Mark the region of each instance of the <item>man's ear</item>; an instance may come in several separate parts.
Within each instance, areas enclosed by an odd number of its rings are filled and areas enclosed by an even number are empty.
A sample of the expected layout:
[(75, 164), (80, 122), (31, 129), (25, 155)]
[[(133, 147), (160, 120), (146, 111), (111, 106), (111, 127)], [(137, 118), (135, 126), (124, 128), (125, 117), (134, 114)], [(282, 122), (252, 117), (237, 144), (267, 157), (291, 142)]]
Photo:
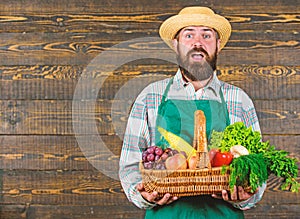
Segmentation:
[(172, 42), (173, 47), (176, 54), (178, 54), (178, 40), (177, 39), (173, 39)]
[(221, 50), (220, 47), (221, 41), (219, 38), (217, 41), (217, 52), (218, 54)]

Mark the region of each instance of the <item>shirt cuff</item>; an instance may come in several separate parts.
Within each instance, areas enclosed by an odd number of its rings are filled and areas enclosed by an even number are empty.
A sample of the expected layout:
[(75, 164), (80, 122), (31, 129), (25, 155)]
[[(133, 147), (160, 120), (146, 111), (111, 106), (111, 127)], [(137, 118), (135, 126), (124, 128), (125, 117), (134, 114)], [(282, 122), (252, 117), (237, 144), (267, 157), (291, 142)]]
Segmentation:
[(156, 206), (156, 203), (152, 203), (143, 198), (144, 197), (140, 194), (139, 193), (136, 197), (136, 201), (138, 202), (138, 206), (143, 209), (151, 209)]
[(264, 192), (266, 188), (267, 183), (262, 183), (264, 184), (260, 187), (259, 188), (257, 193), (256, 193), (248, 199), (240, 202), (232, 202), (232, 205), (236, 208), (240, 209), (241, 210), (247, 210), (255, 206), (255, 204), (259, 202), (262, 198)]

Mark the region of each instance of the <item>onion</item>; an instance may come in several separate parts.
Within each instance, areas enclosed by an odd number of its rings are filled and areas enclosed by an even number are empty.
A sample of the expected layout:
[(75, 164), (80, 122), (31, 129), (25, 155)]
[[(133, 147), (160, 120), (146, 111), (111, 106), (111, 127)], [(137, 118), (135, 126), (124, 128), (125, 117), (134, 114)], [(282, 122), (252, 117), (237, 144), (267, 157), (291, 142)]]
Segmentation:
[(230, 149), (230, 153), (234, 156), (232, 157), (236, 158), (240, 156), (247, 155), (249, 154), (249, 152), (246, 147), (245, 147), (241, 145), (234, 145), (236, 146), (232, 146)]

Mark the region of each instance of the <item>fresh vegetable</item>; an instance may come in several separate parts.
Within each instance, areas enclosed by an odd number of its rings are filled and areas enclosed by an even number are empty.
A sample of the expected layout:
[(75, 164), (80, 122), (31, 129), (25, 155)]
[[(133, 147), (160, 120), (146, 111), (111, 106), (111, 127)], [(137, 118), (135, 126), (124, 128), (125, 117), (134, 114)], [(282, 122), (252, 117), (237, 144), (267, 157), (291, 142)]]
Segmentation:
[[(250, 155), (259, 154), (263, 157), (267, 167), (267, 175), (273, 174), (277, 176), (283, 178), (283, 183), (280, 189), (288, 189), (293, 192), (299, 192), (300, 188), (300, 183), (296, 179), (298, 176), (298, 172), (297, 159), (289, 157), (289, 152), (282, 150), (278, 150), (273, 146), (270, 145), (269, 141), (263, 141), (260, 133), (251, 129), (246, 127), (242, 122), (237, 122), (228, 126), (227, 126), (224, 132), (218, 132), (214, 131), (211, 138), (209, 148), (219, 148), (222, 152), (226, 151), (230, 151), (230, 147), (237, 145), (241, 145), (245, 147), (248, 151), (249, 155), (239, 157), (233, 160), (234, 165), (240, 169), (245, 169), (240, 173), (245, 176), (239, 178), (244, 179), (249, 173), (243, 163), (239, 160), (249, 156)], [(232, 178), (234, 173), (235, 172), (231, 173)], [(261, 178), (265, 177), (257, 175)]]
[(267, 166), (263, 154), (252, 154), (245, 156), (241, 156), (237, 158), (233, 159), (232, 163), (230, 165), (230, 175), (229, 186), (232, 190), (234, 187), (234, 185), (241, 186), (247, 190), (248, 187), (250, 192), (254, 193), (257, 189), (259, 185), (260, 186), (268, 179)]
[(181, 137), (174, 134), (160, 127), (158, 127), (158, 130), (161, 134), (168, 142), (171, 148), (175, 149), (179, 151), (184, 151), (186, 154), (188, 159), (192, 156), (196, 154), (196, 150), (187, 142), (182, 138)]
[(221, 144), (221, 142), (223, 138), (223, 133), (225, 132), (220, 132), (213, 130), (211, 134), (211, 138), (208, 146), (210, 149), (210, 150), (215, 149), (219, 149), (219, 148)]
[(197, 167), (197, 161), (198, 163), (197, 158), (196, 156), (192, 156), (187, 160), (188, 162), (187, 161), (188, 165), (188, 169), (196, 169)]
[(272, 147), (270, 150), (265, 152), (264, 155), (268, 168), (268, 172), (273, 174), (277, 176), (278, 177), (282, 177), (283, 179), (283, 183), (281, 187), (283, 190), (287, 189), (293, 192), (299, 192), (300, 188), (300, 183), (298, 183), (296, 179), (298, 175), (298, 172), (297, 159), (288, 157), (289, 153), (283, 150), (276, 150)]
[(230, 152), (233, 156), (235, 158), (245, 155), (248, 155), (249, 153), (249, 151), (244, 146), (240, 145), (234, 145), (236, 146), (232, 146), (230, 149)]
[(252, 131), (251, 127), (247, 128), (242, 122), (237, 122), (235, 123), (230, 125), (226, 127), (223, 134), (223, 138), (222, 138), (220, 147), (221, 151), (229, 151), (232, 146), (239, 145), (246, 147), (250, 154), (255, 153), (264, 153), (269, 146), (269, 142), (262, 142), (261, 140), (261, 136), (260, 132), (256, 131)]
[(214, 148), (213, 148), (209, 150), (209, 158), (212, 163), (212, 161), (213, 159), (216, 154), (219, 150)]
[(217, 151), (215, 154), (215, 155), (211, 161), (212, 168), (213, 167), (220, 167), (224, 165), (228, 165), (232, 162), (233, 156), (230, 152), (221, 152)]
[(187, 169), (187, 161), (184, 155), (180, 153), (178, 153), (172, 156), (167, 158), (165, 162), (166, 169), (171, 170), (182, 170)]
[(151, 146), (146, 149), (146, 150), (142, 152), (142, 161), (145, 169), (163, 170), (166, 169), (180, 169), (187, 168), (187, 166), (186, 153), (182, 151), (178, 151), (174, 149), (168, 148), (164, 150), (157, 146)]

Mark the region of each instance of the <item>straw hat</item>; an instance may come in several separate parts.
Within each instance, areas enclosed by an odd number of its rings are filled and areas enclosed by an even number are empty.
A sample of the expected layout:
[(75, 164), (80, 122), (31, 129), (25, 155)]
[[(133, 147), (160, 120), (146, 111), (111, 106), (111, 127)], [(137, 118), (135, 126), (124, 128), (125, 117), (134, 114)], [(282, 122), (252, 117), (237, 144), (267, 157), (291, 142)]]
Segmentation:
[(173, 48), (172, 40), (173, 40), (177, 32), (183, 28), (189, 26), (204, 26), (209, 27), (215, 29), (218, 33), (221, 39), (220, 48), (221, 50), (225, 45), (230, 37), (231, 31), (231, 26), (228, 20), (224, 17), (214, 13), (214, 11), (209, 8), (205, 7), (199, 7), (195, 6), (193, 7), (188, 7), (184, 8), (180, 11), (178, 15), (173, 16), (164, 21), (160, 27), (159, 33), (161, 37), (169, 47)]

